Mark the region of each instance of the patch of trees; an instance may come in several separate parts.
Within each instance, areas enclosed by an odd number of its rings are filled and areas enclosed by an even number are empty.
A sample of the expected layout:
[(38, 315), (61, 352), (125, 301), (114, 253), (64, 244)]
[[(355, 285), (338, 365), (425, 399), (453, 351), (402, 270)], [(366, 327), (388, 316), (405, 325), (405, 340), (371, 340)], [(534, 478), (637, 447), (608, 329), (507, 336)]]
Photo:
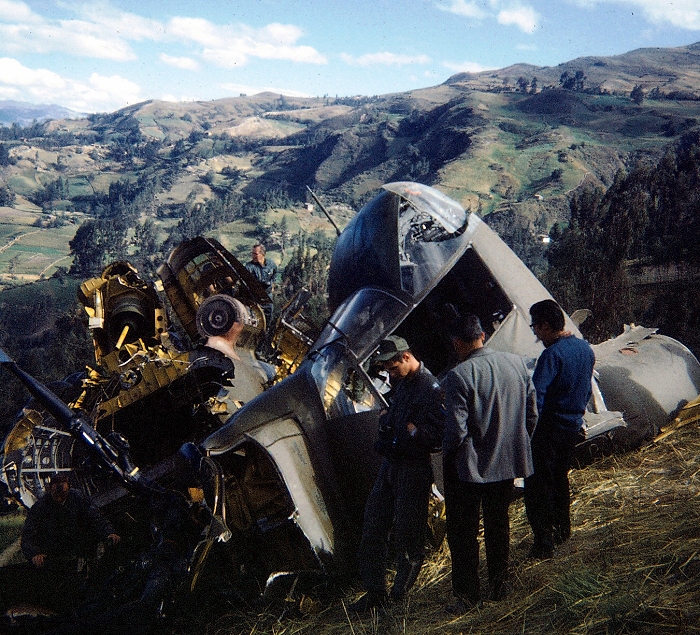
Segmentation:
[(163, 145), (161, 141), (153, 140), (146, 140), (138, 142), (133, 142), (127, 138), (117, 137), (110, 142), (107, 155), (109, 159), (120, 163), (124, 163), (130, 166), (135, 158), (143, 159), (147, 164), (156, 162), (159, 158), (159, 152)]
[(46, 124), (35, 121), (28, 126), (22, 126), (15, 122), (14, 122), (8, 127), (0, 124), (0, 140), (5, 141), (14, 141), (31, 138), (32, 139), (45, 136), (46, 132)]
[(525, 77), (521, 76), (516, 80), (517, 91), (522, 93), (529, 94), (536, 94), (538, 89), (538, 80), (534, 75), (529, 82)]
[(7, 187), (6, 185), (0, 186), (0, 206), (5, 206), (10, 207), (14, 205), (16, 197), (14, 192)]
[(52, 209), (52, 202), (69, 199), (70, 195), (70, 190), (68, 181), (60, 176), (56, 179), (48, 182), (40, 189), (35, 192), (29, 197), (32, 202), (45, 209)]
[(234, 193), (228, 193), (225, 197), (221, 198), (208, 199), (202, 202), (187, 201), (183, 206), (180, 220), (171, 233), (162, 250), (166, 252), (181, 242), (206, 233), (219, 226), (238, 219), (247, 220), (256, 225), (261, 225), (266, 212), (271, 206), (271, 200), (277, 200), (272, 196), (268, 198), (246, 198)]
[(8, 144), (4, 143), (0, 143), (0, 166), (5, 167), (15, 163), (15, 162), (9, 153), (9, 148)]
[(581, 70), (577, 70), (572, 74), (568, 71), (564, 71), (560, 77), (559, 84), (564, 90), (580, 91), (584, 91), (585, 82), (586, 78), (585, 73)]
[(645, 98), (652, 100), (662, 100), (664, 99), (682, 101), (700, 101), (700, 95), (691, 91), (677, 90), (666, 92), (663, 91), (657, 86), (648, 91)]
[(642, 104), (645, 96), (643, 88), (641, 85), (635, 85), (630, 94), (630, 98), (635, 104), (640, 105)]
[(212, 135), (208, 137), (213, 143), (212, 154), (233, 154), (245, 152), (249, 152), (269, 144), (269, 140), (244, 137), (232, 137), (226, 134)]
[(335, 105), (346, 105), (356, 107), (380, 102), (384, 100), (384, 98), (374, 95), (376, 96), (365, 96), (343, 97), (336, 96), (332, 103)]
[(47, 132), (41, 137), (36, 138), (32, 140), (32, 145), (47, 150), (53, 150), (68, 146), (94, 143), (96, 139), (96, 135), (90, 133), (78, 135), (68, 131), (56, 131)]
[[(557, 228), (551, 235), (552, 241), (547, 253), (549, 266), (545, 283), (568, 310), (586, 307), (592, 309), (597, 317), (590, 334), (593, 339), (602, 339), (615, 335), (623, 323), (631, 321), (662, 327), (667, 333), (700, 350), (700, 299), (695, 281), (679, 279), (680, 289), (672, 289), (667, 285), (658, 288), (653, 298), (646, 297), (644, 302), (634, 290), (630, 275), (630, 264), (661, 267), (673, 264), (693, 277), (700, 268), (700, 131), (696, 130), (686, 134), (657, 161), (643, 159), (628, 173), (621, 169), (607, 191), (589, 185), (577, 190), (571, 201), (571, 218), (569, 226), (562, 231)], [(670, 313), (689, 316), (684, 322), (669, 323), (668, 308), (661, 310), (664, 306), (677, 308)], [(660, 301), (663, 296), (667, 305)]]
[(485, 221), (536, 275), (543, 273), (546, 269), (545, 248), (544, 244), (536, 238), (538, 234), (544, 233), (545, 221), (544, 215), (538, 218), (533, 222), (521, 213), (518, 213), (516, 206), (511, 204), (484, 217)]
[[(61, 309), (59, 300), (54, 298), (54, 286), (64, 284), (53, 279), (38, 285), (25, 285), (12, 291), (12, 298), (0, 302), (0, 346), (14, 358), (20, 367), (47, 383), (61, 380), (70, 374), (85, 368), (86, 364), (94, 360), (94, 353), (89, 334), (80, 316), (80, 310), (76, 300), (73, 309)], [(15, 380), (9, 380), (0, 385), (0, 422), (6, 429), (13, 425), (17, 413), (28, 400), (28, 393), (22, 384)], [(62, 386), (50, 384), (52, 388), (60, 394)], [(75, 289), (69, 294), (75, 297)]]
[(312, 295), (304, 311), (305, 317), (320, 328), (328, 317), (327, 298), (327, 280), (328, 270), (336, 239), (327, 238), (322, 232), (315, 232), (309, 236), (301, 231), (296, 237), (296, 249), (282, 273), (282, 280), (276, 293), (275, 302), (280, 307), (290, 300), (299, 289), (304, 288), (308, 289)]
[[(108, 262), (127, 258), (131, 247), (135, 251), (137, 256), (142, 256), (144, 261), (153, 262), (157, 254), (155, 249), (151, 252), (151, 240), (144, 237), (149, 219), (140, 224), (141, 216), (155, 215), (155, 196), (161, 187), (157, 178), (142, 176), (135, 182), (124, 179), (111, 183), (107, 194), (93, 198), (91, 211), (94, 217), (81, 225), (69, 245), (73, 261), (70, 273), (79, 276), (91, 277), (99, 274)], [(135, 229), (134, 237), (129, 237), (129, 229)], [(149, 231), (155, 235), (155, 229), (151, 226)]]

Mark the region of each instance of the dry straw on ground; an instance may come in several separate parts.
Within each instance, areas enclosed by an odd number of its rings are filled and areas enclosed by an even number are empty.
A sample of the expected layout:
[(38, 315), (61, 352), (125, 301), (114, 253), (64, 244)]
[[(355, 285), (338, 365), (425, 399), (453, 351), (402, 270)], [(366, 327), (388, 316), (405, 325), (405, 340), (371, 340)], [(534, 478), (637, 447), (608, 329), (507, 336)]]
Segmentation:
[(420, 635), (482, 633), (491, 635), (586, 634), (590, 635), (700, 633), (700, 430), (696, 423), (675, 428), (667, 437), (631, 453), (608, 457), (571, 473), (573, 538), (558, 550), (553, 560), (538, 562), (526, 560), (531, 538), (521, 499), (511, 506), (511, 552), (513, 592), (502, 602), (485, 602), (482, 609), (453, 620), (443, 610), (450, 597), (450, 556), (445, 544), (429, 558), (406, 605), (394, 607), (390, 613), (361, 619), (345, 610), (347, 605), (359, 596), (359, 589), (348, 590), (320, 611), (298, 619), (280, 620), (274, 614), (232, 613), (204, 627), (207, 635), (323, 635), (391, 633)]

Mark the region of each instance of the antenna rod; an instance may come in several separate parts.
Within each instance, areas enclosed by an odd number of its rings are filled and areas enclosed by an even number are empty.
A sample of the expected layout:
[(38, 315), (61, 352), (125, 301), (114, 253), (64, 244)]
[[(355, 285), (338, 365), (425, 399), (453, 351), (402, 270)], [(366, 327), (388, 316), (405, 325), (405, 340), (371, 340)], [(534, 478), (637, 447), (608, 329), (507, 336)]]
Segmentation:
[(341, 232), (331, 217), (329, 213), (313, 191), (311, 189), (307, 184), (306, 188), (316, 203), (318, 205), (334, 228), (335, 228), (337, 236), (340, 236)]

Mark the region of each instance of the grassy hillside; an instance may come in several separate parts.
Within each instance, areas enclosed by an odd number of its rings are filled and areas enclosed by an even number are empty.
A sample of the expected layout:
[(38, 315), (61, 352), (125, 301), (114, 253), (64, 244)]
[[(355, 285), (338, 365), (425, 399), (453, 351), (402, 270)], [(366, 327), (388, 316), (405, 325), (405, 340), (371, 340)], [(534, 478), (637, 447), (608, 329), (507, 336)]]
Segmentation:
[[(175, 632), (185, 634), (204, 631), (224, 635), (272, 634), (277, 635), (327, 635), (379, 633), (409, 633), (413, 635), (484, 633), (496, 635), (582, 634), (586, 635), (700, 633), (700, 504), (700, 474), (697, 467), (700, 454), (700, 428), (689, 426), (660, 441), (625, 456), (613, 456), (571, 473), (573, 534), (569, 543), (557, 549), (554, 559), (546, 561), (525, 560), (532, 539), (521, 499), (511, 505), (511, 563), (513, 590), (509, 597), (500, 602), (486, 601), (482, 609), (455, 619), (444, 613), (444, 606), (451, 600), (449, 551), (445, 545), (428, 559), (406, 605), (394, 606), (389, 614), (363, 618), (347, 612), (347, 606), (360, 595), (360, 588), (348, 588), (323, 605), (308, 600), (301, 608), (308, 613), (295, 619), (279, 620), (279, 610), (235, 610), (212, 622), (202, 617), (179, 625)], [(486, 579), (483, 546), (481, 576)]]
[[(82, 220), (100, 214), (101, 199), (115, 182), (157, 178), (158, 190), (151, 206), (139, 219), (154, 221), (162, 239), (190, 208), (232, 193), (257, 199), (282, 194), (294, 203), (286, 207), (291, 217), (305, 207), (307, 184), (330, 201), (358, 209), (382, 184), (391, 180), (414, 180), (434, 185), (484, 217), (506, 210), (515, 216), (533, 244), (556, 222), (567, 222), (569, 196), (584, 180), (608, 187), (618, 169), (633, 162), (638, 154), (656, 154), (700, 119), (699, 45), (671, 49), (641, 49), (621, 56), (580, 58), (552, 68), (518, 65), (496, 71), (456, 75), (442, 85), (398, 94), (340, 99), (292, 98), (269, 93), (205, 102), (145, 102), (108, 114), (52, 121), (23, 130), (21, 137), (5, 139), (10, 161), (0, 167), (0, 182), (16, 196), (13, 213), (0, 216), (0, 284), (36, 279), (71, 263), (67, 242)], [(39, 244), (27, 237), (11, 243), (26, 227), (35, 225), (47, 228)], [(630, 92), (637, 85), (645, 92), (640, 104), (631, 100)], [(65, 215), (73, 224), (54, 229), (56, 216)], [(566, 77), (579, 79), (566, 90)], [(262, 225), (275, 222), (263, 217)]]

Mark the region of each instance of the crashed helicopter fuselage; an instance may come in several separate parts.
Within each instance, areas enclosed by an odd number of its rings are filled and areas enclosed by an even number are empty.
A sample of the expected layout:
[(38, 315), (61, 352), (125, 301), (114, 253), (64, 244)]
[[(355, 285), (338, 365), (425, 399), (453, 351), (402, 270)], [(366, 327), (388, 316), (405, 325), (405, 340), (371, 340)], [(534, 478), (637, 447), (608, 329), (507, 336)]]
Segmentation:
[[(251, 401), (200, 444), (200, 450), (223, 467), (225, 502), (238, 510), (242, 528), (258, 522), (263, 530), (256, 534), (266, 550), (282, 556), (274, 535), (265, 535), (266, 524), (294, 538), (295, 557), (270, 569), (270, 573), (296, 570), (299, 544), (306, 544), (311, 558), (319, 568), (352, 566), (361, 526), (363, 505), (373, 483), (380, 458), (372, 451), (380, 410), (386, 406), (376, 379), (368, 373), (373, 352), (382, 339), (392, 333), (401, 334), (436, 376), (443, 374), (456, 362), (446, 329), (450, 320), (463, 313), (478, 314), (487, 332), (487, 346), (528, 357), (532, 368), (543, 347), (530, 330), (528, 309), (534, 302), (552, 297), (518, 258), (484, 222), (433, 188), (406, 182), (385, 185), (383, 191), (360, 211), (338, 239), (329, 274), (329, 302), (332, 315), (296, 373)], [(588, 445), (604, 438), (631, 447), (654, 435), (679, 407), (700, 393), (700, 364), (685, 346), (650, 329), (633, 328), (595, 348), (598, 361), (583, 432)], [(272, 518), (268, 508), (251, 518), (236, 507), (246, 486), (243, 466), (264, 457), (275, 467), (279, 497)], [(567, 328), (580, 337), (577, 325), (567, 316)], [(235, 534), (236, 520), (229, 513), (227, 519)], [(436, 460), (436, 482), (440, 483), (439, 464)]]
[[(531, 272), (484, 222), (435, 189), (415, 183), (391, 183), (359, 212), (338, 238), (328, 278), (330, 318), (312, 345), (306, 335), (286, 359), (286, 378), (263, 391), (261, 384), (238, 401), (233, 390), (226, 422), (198, 439), (178, 439), (196, 441), (202, 460), (187, 451), (216, 520), (231, 538), (224, 546), (199, 551), (192, 560), (192, 575), (196, 579), (207, 561), (203, 554), (225, 561), (232, 579), (264, 585), (280, 578), (279, 573), (342, 572), (354, 566), (364, 507), (380, 462), (373, 449), (379, 414), (386, 407), (380, 378), (372, 374), (371, 358), (381, 340), (392, 333), (401, 334), (435, 375), (442, 375), (456, 362), (446, 328), (455, 316), (471, 312), (479, 316), (488, 335), (487, 346), (528, 357), (532, 368), (543, 347), (530, 330), (528, 309), (533, 302), (552, 297)], [(653, 435), (678, 409), (700, 393), (700, 364), (681, 343), (637, 326), (595, 348), (598, 363), (584, 429), (587, 444), (603, 438), (632, 446)], [(195, 336), (198, 309), (208, 297), (239, 287), (239, 282), (222, 284), (210, 261), (194, 250), (170, 261), (173, 276), (165, 268), (161, 272), (165, 290), (190, 338)], [(255, 365), (253, 337), (259, 325), (248, 327), (247, 365)], [(257, 317), (255, 293), (249, 303), (252, 325)], [(118, 354), (121, 331), (116, 329), (110, 341)], [(167, 473), (167, 464), (162, 471), (152, 468), (150, 475), (157, 479)], [(10, 482), (9, 466), (6, 442), (4, 475)], [(567, 328), (580, 337), (576, 324), (567, 317)], [(192, 284), (192, 280), (204, 280), (206, 292)], [(21, 449), (22, 435), (18, 433), (14, 449)], [(440, 480), (439, 459), (435, 463), (438, 489)], [(101, 499), (108, 506), (118, 495)], [(133, 390), (126, 375), (124, 390)]]

